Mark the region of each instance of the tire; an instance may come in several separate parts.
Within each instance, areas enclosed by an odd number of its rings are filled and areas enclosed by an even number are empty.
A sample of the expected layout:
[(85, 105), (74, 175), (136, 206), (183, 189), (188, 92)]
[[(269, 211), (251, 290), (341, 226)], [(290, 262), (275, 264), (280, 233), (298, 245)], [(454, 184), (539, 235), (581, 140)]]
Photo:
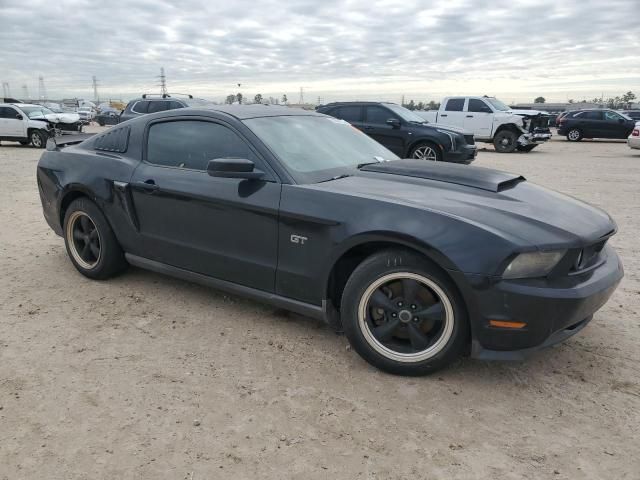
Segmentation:
[(568, 141), (577, 142), (582, 140), (583, 138), (583, 134), (581, 130), (577, 128), (573, 128), (567, 132), (567, 136), (566, 137)]
[(78, 271), (87, 277), (94, 279), (106, 279), (124, 270), (127, 265), (123, 252), (107, 220), (97, 205), (86, 197), (81, 197), (71, 202), (65, 214), (63, 229), (66, 249), (70, 259)]
[(528, 145), (524, 146), (518, 145), (517, 148), (518, 151), (523, 152), (529, 152), (531, 151), (539, 145)]
[(40, 130), (32, 130), (29, 134), (29, 141), (33, 147), (38, 148), (45, 148), (48, 136)]
[(104, 121), (100, 121), (100, 119), (98, 122), (99, 126), (100, 126), (104, 127), (105, 126), (105, 122)]
[(369, 363), (386, 372), (399, 375), (414, 376), (430, 374), (450, 364), (462, 355), (468, 347), (469, 328), (465, 306), (454, 284), (441, 269), (424, 257), (408, 251), (392, 249), (379, 252), (365, 259), (353, 272), (346, 284), (341, 303), (341, 320), (346, 335), (353, 349)]
[(434, 144), (430, 142), (421, 142), (412, 148), (410, 152), (409, 157), (415, 159), (419, 159), (433, 161), (442, 161), (443, 154), (440, 148)]
[(517, 147), (517, 141), (518, 135), (511, 130), (505, 129), (498, 132), (495, 136), (493, 142), (496, 152), (501, 153), (511, 153), (515, 151)]

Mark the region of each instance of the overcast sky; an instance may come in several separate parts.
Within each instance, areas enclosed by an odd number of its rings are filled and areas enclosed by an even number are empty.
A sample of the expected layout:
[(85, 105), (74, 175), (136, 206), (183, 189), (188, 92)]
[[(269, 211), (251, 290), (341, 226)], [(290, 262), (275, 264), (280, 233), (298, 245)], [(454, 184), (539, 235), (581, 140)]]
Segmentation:
[(287, 94), (291, 101), (298, 101), (300, 86), (304, 87), (305, 100), (367, 99), (400, 100), (401, 95), (418, 100), (438, 100), (446, 94), (493, 94), (507, 101), (531, 101), (540, 94), (550, 101), (617, 95), (632, 89), (640, 95), (640, 0), (457, 0), (435, 1), (393, 0), (260, 0), (163, 1), (159, 0), (58, 0), (52, 1), (0, 0), (0, 81), (9, 83), (13, 96), (21, 96), (25, 83), (32, 98), (38, 95), (38, 76), (43, 74), (48, 97), (77, 96), (92, 99), (91, 76), (98, 76), (100, 96), (129, 98), (142, 92), (157, 91), (159, 69), (165, 67), (170, 91), (193, 93), (200, 97), (219, 99), (238, 90), (248, 97), (260, 92), (265, 96)]

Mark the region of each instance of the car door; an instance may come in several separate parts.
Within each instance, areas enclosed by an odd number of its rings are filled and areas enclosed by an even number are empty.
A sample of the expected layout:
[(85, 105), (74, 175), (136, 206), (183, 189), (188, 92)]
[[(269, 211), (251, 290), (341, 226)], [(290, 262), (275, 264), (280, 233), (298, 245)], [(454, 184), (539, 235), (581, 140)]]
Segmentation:
[(577, 112), (573, 117), (573, 125), (570, 124), (570, 127), (576, 127), (580, 129), (584, 137), (591, 138), (596, 138), (606, 136), (606, 132), (604, 127), (603, 112), (599, 110), (592, 110), (588, 111)]
[(11, 106), (0, 107), (0, 136), (19, 138), (24, 138), (28, 136), (25, 128), (26, 116), (15, 108)]
[[(147, 129), (143, 160), (134, 172), (131, 182), (132, 199), (139, 226), (140, 239), (147, 258), (209, 276), (266, 291), (273, 291), (277, 259), (278, 214), (281, 186), (275, 175), (264, 161), (241, 135), (228, 123), (195, 117), (175, 117), (170, 120), (162, 119), (152, 122)], [(230, 157), (245, 158), (254, 161), (257, 168), (266, 172), (264, 179), (253, 180), (213, 177), (205, 172), (210, 159)]]
[(463, 128), (466, 115), (465, 110), (466, 98), (462, 97), (456, 98), (449, 98), (446, 103), (442, 112), (438, 116), (437, 123), (445, 125), (457, 126)]
[(602, 124), (603, 138), (609, 138), (618, 139), (627, 138), (633, 128), (633, 125), (628, 124), (627, 120), (616, 112), (606, 110), (603, 112), (604, 118)]
[(493, 119), (493, 111), (487, 103), (480, 99), (470, 98), (467, 104), (463, 125), (465, 130), (473, 133), (475, 137), (484, 138), (490, 138), (492, 129)]
[[(396, 114), (386, 107), (379, 105), (367, 105), (365, 108), (365, 114), (364, 121), (362, 125), (362, 131), (375, 140), (400, 157), (404, 157), (405, 146), (406, 128), (403, 124), (402, 120)], [(394, 120), (397, 125), (389, 125), (388, 120)]]

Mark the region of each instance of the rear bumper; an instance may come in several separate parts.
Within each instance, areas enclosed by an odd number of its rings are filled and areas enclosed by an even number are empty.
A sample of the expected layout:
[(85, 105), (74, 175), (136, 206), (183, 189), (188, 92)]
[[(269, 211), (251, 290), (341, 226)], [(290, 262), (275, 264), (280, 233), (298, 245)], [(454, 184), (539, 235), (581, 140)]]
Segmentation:
[(476, 145), (466, 145), (457, 151), (443, 152), (443, 161), (448, 162), (454, 163), (469, 164), (474, 161), (477, 155), (477, 149)]
[[(483, 359), (519, 360), (535, 351), (565, 340), (585, 327), (595, 312), (603, 306), (613, 293), (623, 276), (623, 268), (617, 255), (610, 246), (603, 248), (604, 262), (596, 268), (586, 273), (557, 279), (500, 280), (496, 282), (485, 276), (452, 273), (462, 292), (468, 307), (473, 336), (472, 343), (472, 357)], [(521, 329), (492, 327), (489, 320), (496, 320), (526, 323)]]
[(640, 137), (629, 137), (627, 140), (628, 146), (633, 149), (640, 149)]

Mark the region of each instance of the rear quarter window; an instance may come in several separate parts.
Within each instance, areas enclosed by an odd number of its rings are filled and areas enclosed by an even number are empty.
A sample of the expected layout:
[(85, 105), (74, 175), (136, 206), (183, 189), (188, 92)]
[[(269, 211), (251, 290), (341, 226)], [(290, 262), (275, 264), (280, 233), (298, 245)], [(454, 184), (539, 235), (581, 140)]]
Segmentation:
[(130, 132), (130, 126), (126, 126), (124, 127), (114, 128), (97, 137), (94, 146), (95, 150), (100, 151), (120, 153), (124, 153), (127, 151)]
[(139, 101), (135, 103), (134, 103), (131, 109), (132, 112), (137, 113), (148, 113), (149, 103), (151, 102), (145, 101)]

